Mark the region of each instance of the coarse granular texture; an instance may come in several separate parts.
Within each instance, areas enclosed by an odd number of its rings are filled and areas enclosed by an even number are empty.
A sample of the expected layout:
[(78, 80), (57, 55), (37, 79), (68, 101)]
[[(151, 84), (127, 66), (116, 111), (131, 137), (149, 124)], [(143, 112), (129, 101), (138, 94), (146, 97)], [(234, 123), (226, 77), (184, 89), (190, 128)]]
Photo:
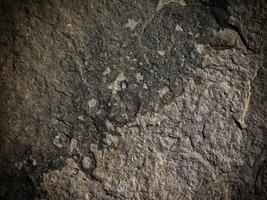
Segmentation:
[(0, 200), (126, 200), (267, 200), (267, 56), (267, 3), (263, 0), (0, 0)]

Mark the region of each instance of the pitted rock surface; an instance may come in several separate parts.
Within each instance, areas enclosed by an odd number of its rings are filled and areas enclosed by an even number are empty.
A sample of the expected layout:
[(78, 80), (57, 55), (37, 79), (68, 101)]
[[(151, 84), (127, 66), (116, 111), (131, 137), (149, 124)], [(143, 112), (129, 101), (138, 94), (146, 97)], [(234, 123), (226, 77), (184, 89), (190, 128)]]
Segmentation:
[(0, 0), (0, 53), (1, 113), (0, 146), (0, 199), (56, 200), (123, 199), (149, 200), (156, 199), (168, 200), (181, 199), (267, 199), (266, 137), (267, 123), (267, 84), (266, 49), (267, 33), (266, 20), (267, 5), (264, 1), (212, 0), (59, 0), (40, 1), (36, 0), (16, 1)]

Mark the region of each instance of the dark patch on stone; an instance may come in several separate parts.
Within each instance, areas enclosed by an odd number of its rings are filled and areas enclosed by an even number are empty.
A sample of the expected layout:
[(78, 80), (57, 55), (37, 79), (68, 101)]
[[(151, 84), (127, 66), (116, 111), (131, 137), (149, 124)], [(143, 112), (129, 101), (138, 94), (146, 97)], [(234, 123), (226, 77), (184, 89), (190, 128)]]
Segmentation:
[(226, 0), (211, 0), (208, 5), (209, 5), (211, 12), (215, 17), (217, 21), (220, 26), (225, 26), (225, 22), (227, 22), (229, 20), (230, 14), (228, 10), (228, 6), (230, 6), (229, 2)]
[(17, 145), (20, 147), (19, 151), (12, 152), (12, 154), (0, 154), (0, 169), (1, 167), (0, 174), (0, 199), (27, 199), (32, 200), (39, 194), (36, 187), (38, 183), (36, 183), (32, 180), (31, 175), (35, 172), (34, 168), (27, 163), (27, 166), (21, 167), (15, 166), (15, 162), (18, 166), (20, 162), (25, 162), (24, 158), (29, 158), (31, 153), (29, 147), (21, 145)]
[(37, 194), (36, 188), (29, 176), (23, 169), (20, 170), (12, 168), (11, 167), (10, 165), (2, 165), (1, 163), (2, 170), (1, 168), (0, 177), (0, 198), (2, 199), (17, 200), (15, 199), (30, 200), (34, 200), (38, 193)]

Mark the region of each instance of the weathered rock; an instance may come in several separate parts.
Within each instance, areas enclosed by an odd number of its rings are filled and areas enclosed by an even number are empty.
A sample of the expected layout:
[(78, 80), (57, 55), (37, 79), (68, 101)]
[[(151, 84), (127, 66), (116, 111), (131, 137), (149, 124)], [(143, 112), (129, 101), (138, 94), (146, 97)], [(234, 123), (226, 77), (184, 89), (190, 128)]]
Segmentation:
[(266, 17), (267, 5), (264, 0), (254, 1), (224, 0), (87, 0), (51, 0), (47, 1), (29, 0), (22, 1), (2, 0), (0, 4), (0, 81), (1, 85), (0, 140), (0, 199), (43, 200), (132, 199), (267, 199), (266, 135), (267, 125), (267, 80), (266, 44), (267, 36)]

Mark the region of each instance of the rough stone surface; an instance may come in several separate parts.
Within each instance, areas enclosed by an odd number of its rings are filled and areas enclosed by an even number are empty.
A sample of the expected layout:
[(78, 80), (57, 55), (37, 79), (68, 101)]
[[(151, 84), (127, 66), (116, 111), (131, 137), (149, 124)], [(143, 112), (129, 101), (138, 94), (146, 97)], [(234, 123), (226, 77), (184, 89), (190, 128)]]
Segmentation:
[(69, 0), (0, 0), (0, 106), (0, 200), (72, 200), (107, 199), (166, 200), (220, 199), (261, 200), (267, 199), (267, 159), (266, 155), (267, 135), (267, 64), (266, 60), (267, 20), (267, 3), (262, 0)]

